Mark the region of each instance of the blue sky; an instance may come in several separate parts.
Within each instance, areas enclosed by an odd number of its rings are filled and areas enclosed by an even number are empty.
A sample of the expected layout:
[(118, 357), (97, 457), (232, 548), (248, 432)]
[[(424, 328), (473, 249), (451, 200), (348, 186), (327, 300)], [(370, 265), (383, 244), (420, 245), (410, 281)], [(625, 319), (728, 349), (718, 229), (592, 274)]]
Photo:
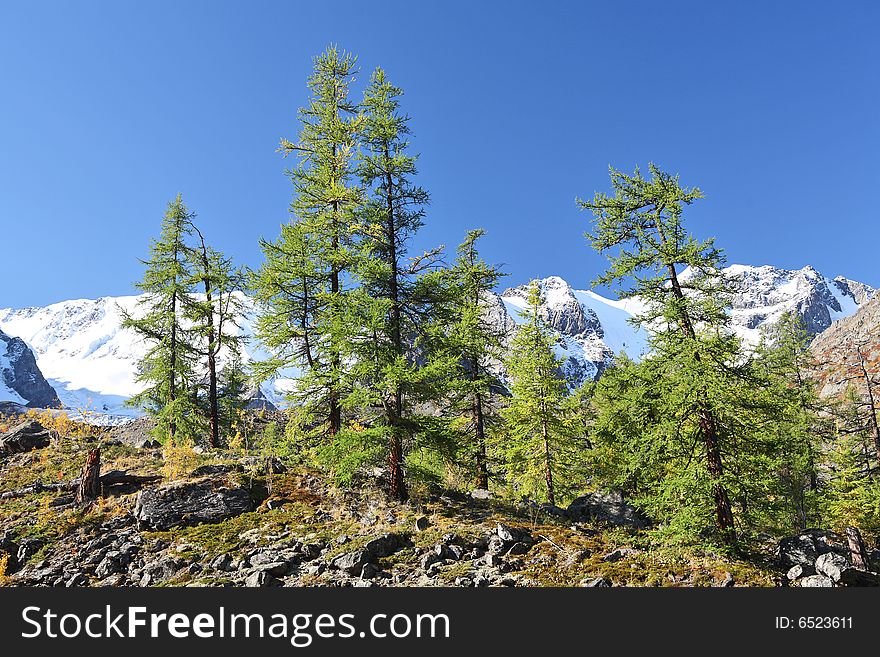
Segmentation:
[(41, 305), (59, 300), (130, 293), (167, 203), (180, 191), (216, 246), (246, 265), (259, 265), (258, 237), (274, 238), (286, 216), (292, 190), (276, 147), (280, 138), (297, 136), (296, 109), (307, 101), (305, 82), (313, 57), (332, 41), (360, 56), (362, 83), (377, 64), (403, 89), (420, 162), (420, 182), (433, 197), (416, 249), (442, 243), (454, 248), (468, 228), (485, 227), (484, 255), (510, 272), (505, 285), (555, 273), (584, 288), (605, 264), (582, 237), (589, 218), (574, 200), (608, 188), (607, 165), (629, 170), (652, 160), (704, 190), (707, 198), (689, 212), (690, 226), (700, 236), (715, 235), (731, 262), (799, 267), (809, 263), (830, 276), (842, 274), (880, 287), (876, 265), (878, 218), (875, 196), (880, 178), (878, 6), (876, 2), (307, 2), (55, 2), (0, 0), (0, 222), (3, 246), (0, 262), (0, 306)]

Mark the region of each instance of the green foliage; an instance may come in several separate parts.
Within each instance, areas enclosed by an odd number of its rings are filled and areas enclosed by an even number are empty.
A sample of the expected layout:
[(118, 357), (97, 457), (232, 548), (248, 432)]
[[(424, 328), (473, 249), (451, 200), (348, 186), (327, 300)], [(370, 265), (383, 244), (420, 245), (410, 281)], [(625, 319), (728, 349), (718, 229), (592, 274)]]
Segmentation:
[(880, 541), (880, 480), (872, 462), (870, 440), (865, 429), (850, 421), (861, 414), (861, 401), (853, 389), (849, 388), (842, 405), (841, 414), (843, 422), (838, 422), (839, 433), (831, 445), (828, 456), (828, 479), (822, 501), (823, 514), (830, 528), (840, 531), (849, 526), (857, 527), (874, 542)]
[(536, 281), (529, 288), (526, 308), (521, 314), (525, 322), (519, 328), (513, 340), (510, 353), (505, 363), (510, 383), (511, 396), (507, 407), (502, 412), (505, 422), (505, 434), (499, 443), (507, 469), (508, 484), (519, 494), (553, 504), (577, 491), (579, 483), (574, 470), (579, 459), (578, 448), (584, 447), (573, 440), (572, 427), (567, 417), (568, 404), (566, 383), (560, 372), (560, 364), (553, 351), (552, 339), (540, 316), (541, 293)]
[(161, 226), (160, 237), (151, 244), (149, 259), (145, 261), (144, 279), (136, 285), (145, 294), (136, 317), (123, 312), (123, 327), (134, 330), (148, 345), (147, 353), (139, 363), (137, 380), (147, 387), (132, 398), (127, 403), (142, 408), (157, 419), (156, 436), (161, 439), (179, 439), (185, 442), (195, 442), (202, 433), (204, 422), (198, 408), (196, 369), (198, 356), (195, 333), (183, 325), (183, 318), (192, 310), (191, 283), (193, 277), (187, 241), (192, 235), (192, 216), (179, 195), (169, 205)]
[(491, 368), (501, 362), (503, 351), (504, 327), (493, 324), (490, 317), (488, 303), (493, 290), (503, 275), (497, 267), (488, 265), (478, 254), (477, 242), (484, 234), (484, 230), (473, 230), (468, 232), (464, 241), (457, 249), (457, 257), (449, 271), (449, 286), (451, 315), (446, 333), (449, 348), (455, 358), (455, 368), (449, 381), (446, 410), (451, 419), (449, 429), (457, 433), (462, 446), (460, 463), (473, 472), (478, 488), (488, 489), (490, 468), (487, 440), (500, 429), (500, 395), (503, 385)]
[(588, 235), (594, 248), (609, 255), (610, 268), (596, 280), (599, 284), (624, 283), (623, 297), (639, 296), (645, 309), (633, 320), (650, 328), (649, 354), (639, 365), (625, 360), (605, 373), (597, 386), (596, 458), (608, 484), (626, 491), (657, 520), (674, 540), (690, 541), (705, 537), (733, 543), (735, 528), (747, 532), (773, 512), (773, 497), (779, 493), (779, 449), (766, 429), (776, 409), (772, 392), (778, 389), (751, 360), (729, 327), (730, 286), (722, 274), (723, 256), (710, 239), (702, 242), (689, 235), (681, 219), (684, 207), (703, 197), (699, 190), (682, 187), (677, 178), (651, 165), (651, 178), (610, 170), (614, 197), (598, 192), (592, 201), (580, 203), (594, 214), (593, 229)]
[(354, 245), (363, 193), (356, 180), (354, 162), (358, 134), (362, 121), (356, 105), (349, 98), (349, 88), (355, 72), (355, 57), (331, 47), (314, 60), (314, 71), (307, 82), (311, 93), (310, 103), (299, 111), (301, 127), (298, 144), (282, 139), (280, 151), (298, 156), (297, 166), (287, 171), (295, 190), (291, 211), (297, 221), (283, 226), (276, 242), (261, 241), (265, 261), (250, 282), (260, 308), (254, 334), (271, 356), (254, 368), (258, 377), (263, 380), (290, 366), (301, 370), (291, 401), (307, 407), (314, 422), (307, 428), (318, 436), (335, 436), (342, 427), (341, 404), (348, 385), (348, 353), (356, 337), (350, 314), (351, 278), (356, 255)]

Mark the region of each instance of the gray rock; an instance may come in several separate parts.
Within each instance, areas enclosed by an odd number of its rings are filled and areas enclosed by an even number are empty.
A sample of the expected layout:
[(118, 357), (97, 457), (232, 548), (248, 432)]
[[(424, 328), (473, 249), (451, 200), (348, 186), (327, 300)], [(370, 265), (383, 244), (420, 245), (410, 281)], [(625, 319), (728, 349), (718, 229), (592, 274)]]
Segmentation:
[(576, 522), (594, 521), (605, 522), (617, 526), (627, 526), (635, 528), (645, 528), (650, 526), (650, 520), (637, 508), (627, 503), (619, 492), (604, 493), (599, 491), (576, 498), (568, 507), (566, 512), (569, 517)]
[(428, 518), (424, 516), (421, 516), (416, 519), (415, 524), (416, 531), (421, 532), (427, 530), (430, 525)]
[(29, 538), (30, 539), (25, 539), (20, 542), (16, 553), (16, 563), (19, 565), (23, 565), (42, 548), (46, 544), (41, 539)]
[(338, 556), (331, 560), (331, 564), (334, 568), (344, 571), (351, 575), (358, 575), (361, 573), (363, 566), (370, 562), (370, 555), (365, 549), (361, 548)]
[(176, 482), (163, 486), (142, 490), (138, 495), (135, 506), (134, 513), (140, 527), (163, 531), (175, 526), (214, 523), (254, 510), (254, 504), (248, 491), (239, 487), (228, 487), (215, 480)]
[(121, 551), (108, 551), (104, 558), (95, 569), (95, 573), (96, 577), (103, 579), (112, 575), (125, 572), (129, 561), (128, 556)]
[(360, 576), (364, 579), (371, 579), (377, 576), (380, 572), (378, 567), (372, 563), (366, 563), (362, 568)]
[(522, 541), (531, 541), (531, 536), (528, 531), (511, 527), (502, 523), (498, 523), (493, 533), (503, 540), (507, 544), (511, 544)]
[(586, 578), (579, 583), (583, 587), (611, 587), (612, 585), (611, 581), (605, 578), (601, 577), (595, 578)]
[(786, 576), (788, 580), (793, 581), (803, 577), (815, 574), (815, 568), (798, 564), (793, 566), (787, 571)]
[(283, 583), (270, 573), (263, 570), (257, 570), (247, 576), (244, 581), (244, 586), (254, 588), (281, 586)]
[(485, 489), (476, 489), (469, 492), (470, 497), (475, 500), (489, 500), (494, 498), (493, 494), (489, 490)]
[(51, 435), (37, 420), (26, 420), (11, 429), (0, 437), (0, 455), (7, 455), (26, 452), (47, 447), (50, 443)]
[(801, 565), (807, 568), (813, 568), (816, 561), (820, 555), (832, 552), (845, 556), (848, 551), (842, 540), (834, 533), (818, 529), (808, 529), (796, 535), (784, 538), (779, 542), (777, 551), (782, 568), (790, 568), (796, 565)]
[(501, 554), (507, 549), (508, 545), (502, 538), (496, 535), (489, 536), (487, 547), (487, 552), (491, 554)]
[(801, 587), (833, 587), (834, 585), (833, 581), (829, 578), (823, 575), (817, 575), (812, 575), (802, 578), (799, 582)]
[(835, 553), (826, 553), (819, 556), (815, 562), (815, 568), (818, 573), (827, 577), (836, 582), (840, 581), (842, 572), (851, 568), (851, 566), (847, 559), (840, 555)]
[(602, 557), (602, 561), (611, 563), (616, 562), (639, 553), (641, 551), (630, 548), (618, 548)]
[(507, 553), (513, 555), (522, 555), (527, 553), (531, 548), (530, 544), (523, 542), (515, 542), (510, 548)]
[(387, 533), (369, 541), (364, 547), (370, 558), (373, 559), (389, 556), (407, 544), (405, 537), (399, 534), (391, 533)]
[(11, 337), (0, 330), (0, 362), (5, 362), (5, 366), (0, 368), (0, 377), (8, 387), (20, 395), (25, 401), (28, 408), (61, 408), (61, 403), (54, 388), (47, 382), (37, 365), (33, 352), (24, 341), (16, 337)]

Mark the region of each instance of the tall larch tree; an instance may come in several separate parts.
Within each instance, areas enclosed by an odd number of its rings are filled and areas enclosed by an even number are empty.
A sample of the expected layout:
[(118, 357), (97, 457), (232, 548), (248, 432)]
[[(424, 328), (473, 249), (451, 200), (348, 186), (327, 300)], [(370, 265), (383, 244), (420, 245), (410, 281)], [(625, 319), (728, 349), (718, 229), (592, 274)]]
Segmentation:
[(400, 501), (408, 496), (404, 469), (407, 448), (415, 436), (426, 432), (425, 417), (415, 411), (416, 405), (436, 396), (442, 367), (433, 350), (438, 308), (442, 300), (443, 280), (438, 269), (440, 248), (410, 258), (409, 244), (422, 225), (429, 194), (415, 183), (417, 156), (409, 152), (409, 117), (400, 110), (401, 89), (391, 84), (382, 68), (373, 72), (362, 103), (363, 118), (358, 173), (368, 197), (359, 214), (359, 247), (356, 274), (361, 286), (356, 295), (359, 301), (352, 306), (358, 309), (353, 321), (364, 330), (354, 344), (354, 384), (357, 394), (352, 399), (364, 427), (353, 442), (364, 444), (370, 437), (383, 446), (387, 462), (390, 496)]
[(561, 492), (576, 484), (569, 476), (573, 457), (573, 446), (571, 426), (566, 417), (567, 399), (567, 386), (560, 369), (561, 364), (554, 354), (551, 336), (540, 315), (541, 295), (537, 281), (529, 285), (526, 307), (521, 314), (525, 322), (519, 326), (513, 339), (510, 352), (505, 362), (511, 396), (507, 407), (502, 412), (506, 425), (506, 431), (500, 445), (504, 454), (508, 479), (517, 492), (556, 504)]
[(265, 378), (289, 366), (301, 371), (295, 396), (304, 412), (305, 424), (317, 427), (317, 432), (333, 440), (342, 427), (342, 409), (346, 386), (346, 353), (352, 342), (352, 329), (346, 309), (352, 277), (357, 218), (363, 195), (356, 178), (354, 160), (361, 121), (357, 104), (348, 97), (356, 66), (355, 57), (332, 46), (314, 60), (314, 70), (307, 83), (312, 94), (308, 105), (299, 111), (301, 127), (297, 143), (282, 139), (279, 151), (299, 158), (296, 166), (287, 171), (295, 191), (290, 209), (295, 221), (283, 226), (280, 238), (274, 242), (262, 241), (265, 262), (251, 283), (261, 308), (255, 328), (257, 339), (270, 351), (270, 357), (255, 369)]
[(238, 319), (243, 312), (243, 300), (237, 293), (242, 292), (244, 273), (235, 267), (230, 259), (208, 245), (201, 231), (193, 223), (192, 228), (197, 237), (195, 247), (190, 250), (191, 267), (194, 287), (201, 295), (192, 299), (185, 314), (191, 325), (190, 330), (197, 339), (195, 343), (197, 353), (204, 359), (207, 382), (206, 412), (208, 417), (209, 445), (213, 448), (220, 447), (221, 418), (218, 381), (219, 377), (218, 358), (222, 352), (227, 359), (241, 359), (242, 337), (239, 333)]
[(158, 419), (156, 430), (157, 436), (172, 442), (180, 435), (186, 439), (197, 439), (200, 427), (195, 396), (197, 357), (193, 334), (183, 323), (192, 301), (190, 293), (193, 274), (191, 267), (191, 252), (188, 242), (192, 235), (192, 216), (179, 195), (169, 205), (162, 221), (160, 237), (151, 244), (149, 258), (142, 262), (145, 266), (144, 278), (135, 286), (145, 294), (133, 314), (124, 313), (123, 327), (134, 331), (149, 347), (139, 364), (137, 380), (146, 386), (144, 390), (130, 399), (129, 404), (142, 408)]
[(465, 420), (462, 432), (465, 436), (465, 451), (476, 472), (476, 487), (488, 490), (490, 473), (487, 447), (489, 431), (500, 422), (499, 405), (496, 400), (503, 387), (497, 374), (503, 355), (503, 344), (506, 327), (493, 322), (490, 304), (493, 289), (504, 274), (496, 267), (488, 264), (480, 257), (476, 242), (486, 233), (481, 229), (469, 231), (457, 251), (457, 257), (450, 270), (453, 316), (448, 333), (457, 364), (449, 395), (449, 407), (454, 416)]
[[(638, 168), (632, 176), (611, 168), (611, 183), (615, 194), (596, 193), (592, 201), (579, 201), (580, 207), (592, 211), (594, 218), (588, 236), (594, 249), (609, 256), (610, 267), (593, 283), (603, 285), (621, 284), (621, 298), (637, 297), (643, 301), (645, 310), (636, 318), (638, 322), (651, 328), (650, 346), (652, 367), (661, 369), (655, 373), (681, 385), (662, 387), (658, 380), (657, 393), (667, 402), (677, 399), (675, 418), (667, 418), (669, 431), (662, 440), (679, 453), (696, 439), (705, 469), (707, 487), (711, 494), (716, 526), (724, 542), (731, 544), (735, 541), (734, 515), (726, 483), (723, 441), (731, 437), (719, 423), (716, 392), (725, 384), (725, 364), (737, 362), (739, 343), (728, 330), (729, 289), (721, 272), (722, 255), (711, 239), (702, 242), (695, 239), (687, 232), (682, 220), (682, 210), (703, 196), (699, 189), (682, 187), (677, 178), (650, 164), (650, 178), (643, 177)], [(689, 268), (687, 277), (682, 276), (684, 268)]]

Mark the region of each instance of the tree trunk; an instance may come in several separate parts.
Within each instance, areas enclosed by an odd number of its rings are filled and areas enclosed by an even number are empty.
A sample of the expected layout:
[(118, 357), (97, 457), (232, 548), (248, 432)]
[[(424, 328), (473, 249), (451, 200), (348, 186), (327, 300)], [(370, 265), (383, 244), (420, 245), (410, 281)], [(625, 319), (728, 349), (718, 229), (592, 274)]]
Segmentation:
[(477, 488), (482, 489), (488, 489), (488, 473), (485, 434), (484, 419), (482, 403), (482, 397), (479, 391), (475, 391), (473, 398), (473, 419), (475, 426), (475, 432), (477, 451), (476, 459), (477, 463)]
[(389, 490), (390, 498), (400, 501), (405, 501), (408, 497), (408, 493), (404, 477), (403, 468), (403, 457), (402, 442), (398, 433), (395, 430), (392, 434), (389, 459), (389, 471), (390, 475)]
[[(699, 424), (706, 450), (706, 463), (708, 472), (715, 481), (713, 488), (713, 494), (715, 506), (716, 524), (725, 542), (730, 545), (736, 540), (732, 510), (728, 494), (721, 480), (723, 473), (723, 465), (720, 448), (718, 444), (717, 428), (714, 416), (706, 406), (705, 400), (701, 400), (699, 411)], [(687, 312), (682, 312), (681, 321), (682, 332), (687, 340), (696, 341), (695, 329)], [(681, 301), (684, 297), (674, 265), (670, 264), (668, 268), (672, 290), (675, 297)], [(700, 362), (700, 352), (694, 352), (695, 361)], [(658, 232), (664, 240), (658, 221)]]
[[(172, 319), (170, 342), (169, 405), (172, 407), (176, 399), (175, 374), (177, 351), (177, 320), (176, 318), (177, 296), (175, 291), (172, 295), (171, 315)], [(176, 429), (176, 425), (173, 412), (169, 417), (169, 445), (173, 444)]]
[(545, 478), (548, 494), (548, 500), (550, 504), (555, 506), (555, 500), (551, 455), (549, 443), (549, 432), (546, 420), (542, 420), (541, 425), (544, 448), (545, 466)]
[(81, 475), (77, 489), (75, 500), (77, 505), (83, 505), (88, 503), (97, 499), (100, 493), (100, 484), (99, 480), (100, 472), (100, 448), (95, 448), (88, 452), (85, 463), (82, 469)]
[[(209, 310), (207, 318), (208, 330), (208, 341), (207, 352), (209, 383), (209, 446), (215, 449), (219, 447), (219, 416), (218, 393), (216, 363), (217, 342), (218, 338), (215, 331), (214, 322), (214, 311), (211, 282), (211, 268), (204, 239), (199, 231), (201, 240), (204, 290), (206, 297), (206, 306)], [(222, 293), (221, 289), (220, 304), (222, 313)]]
[(868, 570), (869, 559), (862, 538), (858, 529), (850, 526), (845, 528), (852, 563), (854, 567), (864, 570)]
[[(331, 352), (330, 361), (331, 369), (330, 386), (328, 398), (328, 411), (329, 433), (332, 440), (341, 428), (340, 385), (339, 372), (341, 365), (341, 357), (339, 347), (335, 344), (331, 344)], [(338, 264), (334, 261), (331, 271), (331, 299), (334, 323), (340, 321), (338, 310), (340, 287), (340, 272)], [(339, 255), (340, 244), (339, 227), (339, 201), (334, 199), (331, 203), (332, 207), (332, 223), (331, 250), (334, 257)], [(335, 163), (337, 148), (335, 143), (332, 147), (333, 168), (335, 174)]]

